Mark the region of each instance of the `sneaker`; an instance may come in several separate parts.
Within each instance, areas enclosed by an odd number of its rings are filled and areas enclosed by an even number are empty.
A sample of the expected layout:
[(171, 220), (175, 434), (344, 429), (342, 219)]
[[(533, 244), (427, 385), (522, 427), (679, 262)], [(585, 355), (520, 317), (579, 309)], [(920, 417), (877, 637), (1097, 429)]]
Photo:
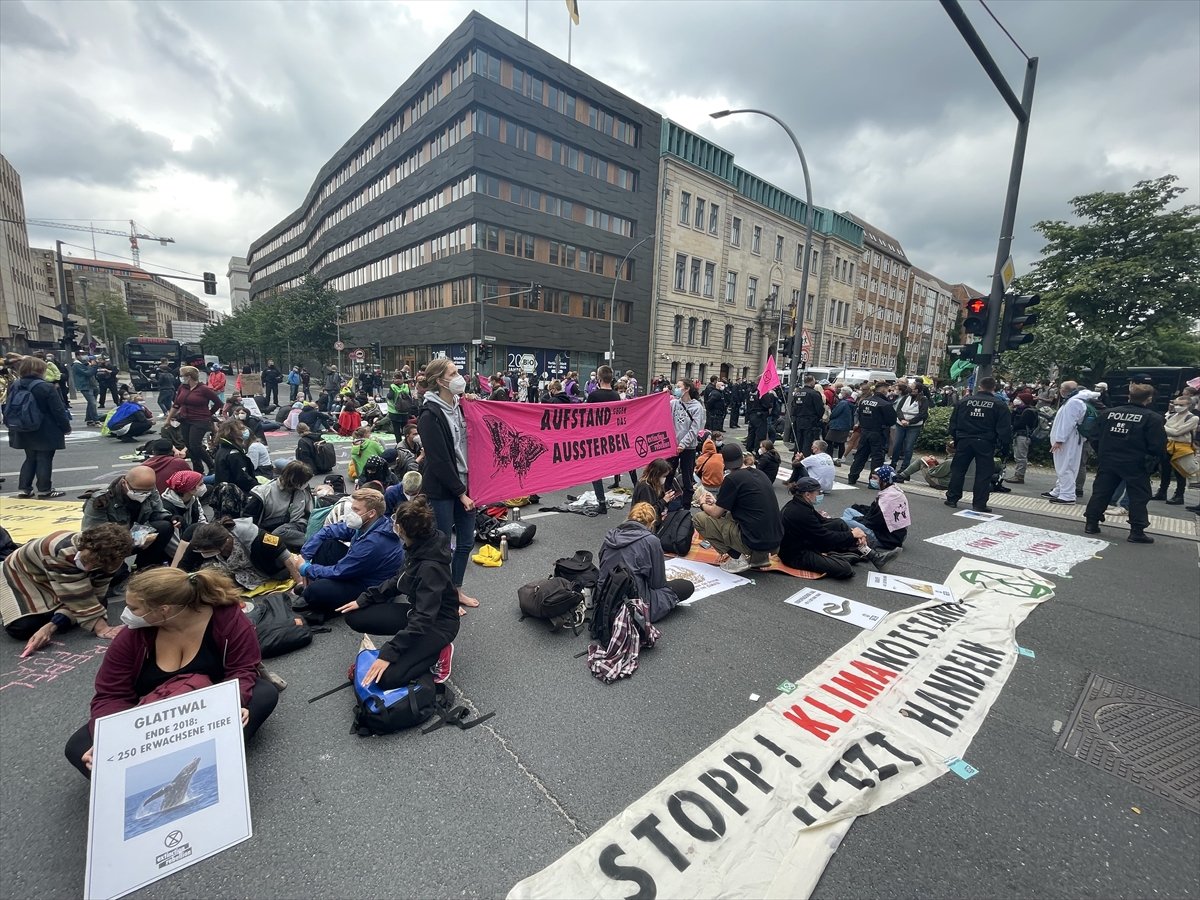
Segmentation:
[(747, 558), (743, 557), (731, 557), (719, 566), (725, 572), (731, 574), (739, 574), (746, 571), (751, 567)]
[(1058, 496), (1051, 491), (1041, 492), (1040, 496), (1047, 498), (1055, 498)]
[(1120, 518), (1128, 516), (1128, 510), (1119, 506), (1111, 506), (1106, 508), (1104, 516), (1110, 518)]
[(439, 684), (443, 683), (451, 676), (452, 661), (454, 650), (454, 646), (451, 642), (442, 650), (436, 663), (431, 667), (434, 683)]
[(766, 551), (750, 553), (748, 563), (751, 568), (763, 569), (770, 567), (771, 563), (770, 553)]
[(1076, 503), (1076, 499), (1065, 499), (1053, 496), (1049, 498), (1048, 502), (1057, 504), (1072, 505)]
[(901, 553), (900, 547), (890, 550), (884, 551), (874, 550), (868, 558), (877, 570), (882, 571)]

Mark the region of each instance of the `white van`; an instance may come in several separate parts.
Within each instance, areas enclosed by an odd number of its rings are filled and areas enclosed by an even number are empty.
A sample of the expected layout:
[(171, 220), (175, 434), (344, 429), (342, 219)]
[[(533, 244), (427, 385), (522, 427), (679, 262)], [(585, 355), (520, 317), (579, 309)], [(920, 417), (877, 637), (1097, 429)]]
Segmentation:
[(849, 387), (857, 387), (867, 382), (894, 382), (899, 379), (894, 371), (857, 369), (849, 368), (840, 373), (839, 380)]
[[(800, 370), (799, 375), (800, 383), (803, 383), (804, 378), (811, 375), (818, 384), (824, 380), (829, 380), (831, 383), (837, 380), (841, 369), (836, 367), (832, 368), (813, 367)], [(779, 372), (781, 382), (784, 386), (788, 385), (790, 372), (786, 369)]]

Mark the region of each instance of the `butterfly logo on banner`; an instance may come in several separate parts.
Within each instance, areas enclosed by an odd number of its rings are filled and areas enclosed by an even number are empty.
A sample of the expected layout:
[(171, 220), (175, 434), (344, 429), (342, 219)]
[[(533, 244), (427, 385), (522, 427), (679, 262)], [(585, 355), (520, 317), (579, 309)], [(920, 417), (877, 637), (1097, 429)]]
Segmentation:
[(520, 433), (506, 423), (497, 418), (485, 416), (484, 421), (491, 439), (496, 469), (511, 468), (522, 483), (536, 460), (549, 449), (541, 440)]

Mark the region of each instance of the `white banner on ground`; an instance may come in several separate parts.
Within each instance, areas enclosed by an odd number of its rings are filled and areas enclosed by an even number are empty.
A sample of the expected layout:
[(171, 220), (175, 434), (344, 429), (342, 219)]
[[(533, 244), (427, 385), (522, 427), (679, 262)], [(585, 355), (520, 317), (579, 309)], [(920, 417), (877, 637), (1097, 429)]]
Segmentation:
[(988, 513), (972, 509), (962, 510), (953, 514), (953, 516), (973, 519), (979, 521), (994, 521), (1003, 518), (1002, 514)]
[(802, 589), (785, 600), (786, 603), (869, 630), (873, 628), (887, 615), (887, 611), (870, 605), (815, 589)]
[(892, 575), (883, 572), (873, 571), (868, 573), (867, 587), (940, 602), (953, 603), (958, 601), (952, 590), (944, 585)]
[(750, 584), (750, 580), (738, 575), (725, 572), (719, 567), (682, 558), (675, 558), (666, 560), (666, 577), (668, 581), (675, 579), (684, 579), (690, 581), (696, 589), (691, 597), (679, 605), (688, 606), (700, 600), (739, 586)]
[(252, 833), (238, 684), (236, 679), (97, 719), (95, 725), (85, 888), (86, 898), (115, 898), (141, 888), (249, 838)]
[(961, 759), (1018, 658), (1015, 629), (1036, 606), (1053, 596), (1053, 585), (1035, 573), (961, 558), (946, 582), (961, 604), (926, 603), (888, 615), (874, 631), (865, 631), (798, 682), (704, 750), (550, 866), (514, 886), (508, 898), (803, 898), (809, 896), (855, 816), (870, 813), (948, 772), (947, 761)]
[(1079, 535), (1051, 531), (1008, 522), (989, 522), (969, 528), (927, 538), (928, 542), (969, 554), (1054, 575), (1066, 576), (1076, 563), (1095, 557), (1109, 547), (1108, 542)]

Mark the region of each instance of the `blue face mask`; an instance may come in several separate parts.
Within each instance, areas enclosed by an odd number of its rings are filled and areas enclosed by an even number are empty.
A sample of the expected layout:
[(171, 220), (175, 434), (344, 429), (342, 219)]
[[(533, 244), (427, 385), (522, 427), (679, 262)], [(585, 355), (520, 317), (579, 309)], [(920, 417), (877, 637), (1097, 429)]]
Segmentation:
[(682, 397), (682, 393), (683, 393), (681, 388), (674, 388), (673, 393), (674, 397), (678, 398)]
[(826, 496), (822, 493), (819, 494), (813, 499), (812, 504), (814, 508), (818, 508), (822, 506)]

